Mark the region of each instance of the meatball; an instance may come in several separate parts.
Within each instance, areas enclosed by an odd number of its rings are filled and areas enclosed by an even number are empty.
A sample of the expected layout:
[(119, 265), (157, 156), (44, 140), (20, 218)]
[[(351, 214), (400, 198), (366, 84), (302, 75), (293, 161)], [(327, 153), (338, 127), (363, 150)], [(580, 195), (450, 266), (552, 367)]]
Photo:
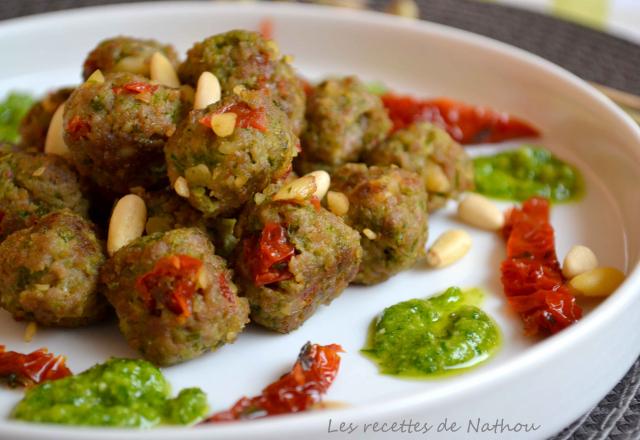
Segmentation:
[(33, 104), (21, 122), (19, 128), (21, 139), (20, 145), (26, 148), (31, 148), (39, 151), (43, 151), (50, 122), (57, 108), (67, 100), (73, 91), (73, 88), (62, 88), (48, 94), (45, 98)]
[(103, 267), (100, 277), (102, 291), (115, 309), (119, 319), (119, 327), (131, 347), (139, 351), (143, 357), (157, 365), (164, 366), (186, 361), (234, 340), (248, 321), (249, 307), (246, 299), (237, 297), (237, 289), (231, 280), (232, 276), (223, 259), (215, 255), (213, 246), (204, 233), (197, 228), (183, 228), (142, 237), (117, 251)]
[(0, 157), (0, 242), (14, 231), (33, 225), (37, 219), (51, 212), (66, 208), (82, 216), (87, 216), (88, 207), (89, 203), (83, 194), (85, 190), (74, 170), (62, 159), (56, 156), (46, 155), (40, 153), (32, 154), (15, 151), (7, 152)]
[(428, 210), (431, 212), (443, 206), (449, 198), (454, 198), (460, 193), (474, 188), (474, 174), (472, 161), (464, 149), (443, 130), (429, 123), (420, 122), (395, 132), (385, 141), (370, 151), (365, 158), (365, 162), (370, 165), (395, 165), (408, 170), (416, 172), (421, 175), (428, 193)]
[(296, 164), (296, 169), (301, 175), (316, 169), (324, 169), (328, 171), (347, 162), (357, 162), (367, 152), (385, 138), (392, 125), (380, 98), (372, 93), (355, 77), (345, 77), (338, 79), (328, 79), (313, 88), (308, 100), (306, 114), (307, 126), (301, 137), (302, 153)]
[(320, 304), (328, 304), (342, 292), (357, 274), (362, 255), (358, 232), (346, 225), (343, 220), (318, 205), (308, 202), (274, 201), (268, 196), (262, 203), (249, 205), (238, 221), (235, 234), (242, 240), (237, 249), (235, 264), (238, 285), (242, 295), (247, 297), (251, 306), (251, 319), (269, 329), (286, 334), (297, 328), (314, 313)]
[(166, 176), (163, 148), (168, 138), (175, 132), (176, 125), (189, 109), (182, 100), (180, 90), (150, 83), (146, 78), (128, 73), (108, 74), (104, 83), (92, 81), (86, 82), (72, 93), (65, 106), (64, 119), (64, 138), (70, 150), (72, 158), (80, 174), (91, 178), (96, 185), (105, 191), (115, 194), (126, 194), (134, 186), (153, 187), (162, 183)]
[(279, 107), (287, 116), (295, 134), (299, 135), (302, 130), (304, 122), (305, 95), (302, 82), (296, 75), (287, 58), (281, 56), (275, 42), (265, 39), (258, 33), (242, 30), (235, 30), (212, 36), (194, 45), (187, 53), (187, 59), (179, 66), (179, 75), (183, 82), (195, 86), (201, 73), (211, 71), (219, 80), (223, 94), (230, 94), (238, 86), (253, 90), (266, 89)]
[(418, 174), (395, 167), (383, 167), (373, 166), (369, 168), (363, 164), (346, 164), (337, 169), (332, 175), (331, 190), (341, 192), (346, 195), (349, 201), (349, 208), (344, 218), (347, 224), (357, 230), (362, 232), (361, 243), (363, 250), (363, 259), (354, 283), (373, 284), (381, 282), (398, 273), (413, 266), (419, 258), (423, 256), (428, 233), (427, 196), (422, 179)]
[[(290, 170), (293, 156), (297, 154), (296, 139), (283, 113), (261, 92), (242, 91), (239, 95), (233, 94), (205, 109), (192, 111), (180, 125), (165, 147), (165, 152), (169, 177), (174, 188), (180, 183), (189, 185), (187, 191), (182, 190), (182, 195), (188, 197), (191, 204), (208, 217), (215, 217), (235, 212), (257, 192), (261, 191), (270, 183), (286, 175)], [(220, 115), (235, 114), (235, 122), (231, 122), (232, 133), (225, 136), (216, 135), (211, 126), (211, 119)]]
[(97, 47), (90, 52), (83, 64), (83, 78), (86, 80), (95, 70), (100, 69), (103, 74), (114, 72), (126, 72), (140, 75), (148, 77), (149, 73), (150, 57), (156, 52), (161, 52), (177, 69), (178, 63), (178, 58), (174, 48), (170, 45), (164, 45), (154, 40), (149, 40), (120, 36), (113, 38), (107, 39), (99, 43)]
[(99, 270), (105, 259), (102, 245), (96, 237), (92, 223), (66, 209), (45, 215), (33, 226), (13, 233), (0, 244), (0, 305), (13, 315), (14, 319), (34, 321), (47, 326), (76, 327), (95, 322), (104, 317), (108, 310), (108, 303), (96, 292)]

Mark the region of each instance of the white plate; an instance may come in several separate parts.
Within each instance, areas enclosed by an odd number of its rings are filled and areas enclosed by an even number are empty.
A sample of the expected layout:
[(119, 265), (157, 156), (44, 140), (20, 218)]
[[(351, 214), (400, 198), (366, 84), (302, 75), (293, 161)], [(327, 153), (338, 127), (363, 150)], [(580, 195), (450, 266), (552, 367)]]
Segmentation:
[[(596, 251), (602, 263), (626, 270), (630, 277), (616, 293), (572, 328), (538, 343), (522, 336), (521, 324), (505, 305), (497, 268), (504, 255), (504, 245), (497, 236), (472, 230), (474, 246), (467, 258), (452, 267), (437, 272), (417, 267), (373, 288), (350, 288), (329, 307), (322, 307), (302, 328), (284, 337), (251, 326), (233, 345), (164, 371), (176, 389), (200, 385), (208, 394), (213, 411), (226, 408), (242, 395), (254, 395), (289, 368), (303, 342), (340, 343), (346, 348), (341, 371), (326, 399), (351, 403), (351, 408), (192, 429), (161, 429), (140, 432), (42, 426), (15, 423), (5, 418), (22, 393), (0, 388), (0, 438), (121, 439), (131, 437), (157, 440), (175, 438), (200, 439), (363, 438), (392, 435), (374, 432), (363, 423), (403, 420), (434, 425), (429, 435), (450, 438), (513, 438), (514, 433), (468, 433), (468, 421), (536, 424), (538, 430), (518, 434), (518, 438), (541, 438), (558, 431), (596, 403), (619, 380), (640, 352), (640, 332), (636, 331), (640, 310), (640, 272), (636, 269), (640, 247), (638, 179), (640, 175), (640, 130), (615, 106), (573, 75), (536, 57), (500, 43), (446, 27), (370, 13), (288, 4), (158, 3), (78, 10), (6, 22), (0, 26), (0, 96), (15, 88), (38, 92), (79, 81), (83, 57), (100, 39), (120, 34), (154, 38), (174, 44), (182, 51), (207, 35), (235, 28), (257, 29), (262, 18), (271, 18), (282, 51), (295, 55), (295, 63), (306, 76), (355, 73), (368, 80), (380, 80), (397, 90), (420, 96), (444, 95), (509, 111), (528, 119), (544, 130), (543, 144), (580, 167), (587, 179), (587, 194), (582, 202), (555, 206), (552, 213), (560, 257), (575, 243), (584, 243)], [(410, 381), (379, 375), (376, 366), (360, 354), (371, 319), (386, 306), (409, 298), (429, 296), (452, 285), (484, 287), (490, 293), (484, 307), (496, 319), (504, 333), (504, 347), (494, 359), (469, 374), (438, 380)], [(81, 330), (40, 330), (31, 344), (22, 342), (23, 325), (0, 313), (0, 340), (11, 349), (24, 351), (43, 346), (68, 356), (70, 366), (76, 373), (111, 356), (134, 356), (112, 323)], [(430, 219), (431, 237), (456, 224), (450, 206)], [(342, 422), (358, 425), (354, 434), (327, 433)], [(462, 427), (458, 432), (435, 432), (445, 419)]]

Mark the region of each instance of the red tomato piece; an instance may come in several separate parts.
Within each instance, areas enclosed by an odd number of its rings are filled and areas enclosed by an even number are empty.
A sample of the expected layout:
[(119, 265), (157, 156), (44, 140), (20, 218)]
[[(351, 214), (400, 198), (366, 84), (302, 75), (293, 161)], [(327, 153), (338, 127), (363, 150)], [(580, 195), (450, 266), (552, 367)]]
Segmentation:
[(211, 114), (207, 114), (199, 120), (199, 123), (208, 128), (211, 128), (211, 117), (215, 114), (228, 113), (235, 113), (237, 116), (236, 123), (236, 127), (243, 128), (253, 128), (263, 132), (267, 130), (267, 126), (265, 109), (262, 107), (254, 108), (250, 107), (247, 103), (239, 102), (224, 107)]
[(426, 100), (419, 100), (409, 96), (402, 96), (389, 93), (382, 96), (382, 100), (393, 123), (393, 131), (401, 129), (415, 122), (422, 121), (430, 122), (444, 129), (457, 141), (463, 144), (500, 142), (506, 140), (525, 137), (535, 137), (539, 136), (539, 131), (529, 123), (503, 112), (498, 112), (486, 107), (471, 105), (445, 98), (441, 98)]
[(246, 239), (243, 244), (243, 253), (250, 269), (254, 282), (258, 286), (265, 285), (289, 279), (293, 276), (288, 269), (288, 263), (295, 253), (295, 248), (289, 240), (287, 231), (285, 227), (277, 223), (267, 223), (264, 227), (259, 237), (253, 237)]
[(24, 354), (13, 351), (5, 351), (5, 346), (0, 344), (0, 378), (4, 378), (8, 379), (11, 386), (29, 386), (43, 382), (47, 380), (55, 380), (72, 375), (71, 371), (67, 368), (64, 356), (51, 354), (45, 347), (28, 354)]
[(583, 313), (566, 285), (555, 251), (554, 231), (549, 222), (549, 201), (538, 196), (525, 201), (521, 209), (514, 208), (507, 213), (503, 234), (507, 242), (507, 258), (501, 265), (501, 278), (508, 301), (516, 312), (519, 313), (525, 325), (525, 332), (530, 335), (556, 333), (580, 319)]
[(115, 86), (111, 89), (113, 89), (114, 93), (119, 94), (127, 92), (132, 94), (153, 93), (158, 89), (158, 85), (155, 85), (144, 82), (132, 82), (122, 85), (124, 86)]
[(74, 139), (79, 139), (86, 136), (91, 130), (91, 125), (86, 121), (82, 119), (76, 115), (69, 121), (65, 129), (66, 132)]
[(307, 410), (315, 404), (318, 403), (336, 378), (340, 364), (340, 357), (339, 353), (343, 351), (342, 347), (336, 344), (324, 346), (308, 343), (303, 346), (298, 358), (292, 369), (278, 380), (266, 387), (259, 396), (251, 398), (244, 397), (239, 400), (228, 410), (217, 413), (208, 418), (205, 422), (220, 422), (250, 419), (281, 414), (293, 413)]
[(187, 255), (170, 255), (159, 260), (151, 271), (138, 277), (135, 285), (149, 311), (155, 314), (158, 301), (176, 315), (186, 318), (191, 315), (191, 301), (198, 289), (197, 283), (198, 273), (203, 264), (201, 260)]

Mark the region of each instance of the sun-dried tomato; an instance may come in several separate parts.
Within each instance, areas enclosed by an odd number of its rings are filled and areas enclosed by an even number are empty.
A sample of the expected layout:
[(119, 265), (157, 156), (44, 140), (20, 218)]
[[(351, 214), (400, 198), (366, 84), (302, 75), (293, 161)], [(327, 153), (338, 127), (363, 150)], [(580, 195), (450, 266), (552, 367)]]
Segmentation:
[(248, 419), (253, 419), (261, 417), (305, 411), (320, 401), (337, 376), (340, 364), (340, 357), (339, 353), (344, 351), (340, 345), (334, 344), (324, 346), (308, 343), (303, 346), (296, 362), (291, 370), (275, 382), (264, 388), (261, 395), (251, 398), (244, 397), (239, 400), (228, 410), (217, 413), (208, 418), (205, 422), (221, 422)]
[(133, 82), (125, 84), (122, 86), (117, 86), (111, 87), (115, 94), (129, 93), (136, 94), (148, 93), (152, 94), (158, 89), (158, 85), (151, 84), (144, 82), (138, 81), (140, 82)]
[(293, 276), (288, 268), (288, 263), (295, 253), (295, 247), (289, 240), (286, 228), (277, 223), (267, 223), (264, 227), (259, 236), (253, 236), (244, 240), (243, 245), (243, 254), (248, 266), (255, 285), (259, 286), (273, 283), (289, 279)]
[(549, 201), (543, 198), (533, 197), (526, 201), (520, 209), (515, 208), (507, 213), (503, 235), (507, 241), (507, 258), (501, 265), (502, 281), (505, 293), (511, 306), (521, 317), (525, 325), (525, 332), (530, 335), (556, 333), (578, 320), (582, 315), (582, 311), (566, 285), (555, 251), (554, 231), (549, 222)]
[(529, 123), (503, 112), (498, 112), (486, 107), (471, 105), (445, 98), (421, 100), (408, 96), (400, 96), (392, 93), (388, 93), (382, 96), (383, 103), (386, 108), (393, 123), (393, 130), (402, 129), (415, 122), (422, 121), (430, 122), (446, 130), (455, 140), (464, 144), (489, 142), (489, 143), (524, 137), (535, 137), (539, 136), (539, 131)]
[(253, 108), (244, 102), (238, 102), (226, 106), (202, 117), (198, 122), (209, 129), (211, 126), (211, 119), (213, 115), (225, 113), (235, 113), (237, 117), (236, 120), (236, 127), (243, 128), (252, 128), (264, 132), (267, 130), (267, 125), (265, 109), (264, 107)]
[(5, 346), (0, 344), (0, 378), (7, 379), (10, 386), (29, 386), (40, 383), (47, 380), (55, 380), (72, 375), (71, 371), (67, 368), (65, 357), (61, 355), (50, 354), (46, 348), (42, 348), (28, 354), (24, 354), (13, 351), (5, 351)]
[(150, 313), (158, 313), (158, 302), (175, 314), (186, 319), (191, 315), (191, 300), (198, 290), (198, 274), (203, 264), (201, 260), (187, 255), (172, 255), (159, 259), (151, 271), (137, 278), (135, 285)]
[(79, 116), (75, 114), (67, 124), (65, 131), (72, 139), (76, 140), (85, 137), (91, 131), (91, 127), (90, 123), (84, 120)]

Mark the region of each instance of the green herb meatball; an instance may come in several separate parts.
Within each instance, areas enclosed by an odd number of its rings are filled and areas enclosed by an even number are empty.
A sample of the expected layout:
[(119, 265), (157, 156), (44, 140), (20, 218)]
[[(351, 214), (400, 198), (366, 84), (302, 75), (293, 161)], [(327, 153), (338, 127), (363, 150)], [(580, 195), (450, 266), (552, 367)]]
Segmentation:
[(34, 321), (47, 326), (77, 327), (97, 321), (104, 317), (108, 309), (107, 302), (97, 292), (98, 272), (105, 259), (102, 244), (98, 241), (91, 223), (68, 210), (62, 210), (44, 216), (34, 226), (15, 232), (0, 244), (0, 305), (12, 314), (15, 319)]
[(48, 94), (41, 100), (33, 104), (21, 122), (19, 128), (21, 140), (20, 145), (26, 148), (34, 149), (38, 151), (43, 151), (50, 122), (57, 108), (66, 101), (74, 90), (73, 88), (62, 88)]
[(176, 125), (188, 110), (188, 106), (181, 100), (181, 90), (153, 84), (144, 77), (128, 73), (107, 74), (105, 82), (93, 81), (86, 82), (73, 92), (65, 106), (64, 119), (64, 138), (71, 152), (72, 159), (81, 175), (89, 177), (103, 190), (115, 194), (126, 194), (131, 187), (140, 186), (147, 188), (157, 186), (167, 177), (163, 153), (163, 148), (167, 140), (175, 131)]
[[(189, 199), (190, 203), (208, 217), (215, 217), (235, 212), (257, 192), (261, 191), (270, 183), (283, 177), (290, 170), (293, 156), (297, 154), (296, 139), (284, 115), (264, 93), (244, 91), (240, 95), (232, 94), (205, 109), (192, 111), (180, 125), (165, 147), (168, 172), (173, 187)], [(211, 127), (211, 120), (222, 115), (236, 115), (230, 126), (232, 133), (225, 136), (217, 135)], [(189, 190), (179, 189), (186, 182)]]
[(100, 278), (102, 291), (115, 309), (119, 319), (119, 327), (131, 347), (139, 351), (143, 357), (157, 365), (170, 365), (191, 359), (234, 340), (248, 321), (249, 308), (246, 299), (237, 297), (237, 289), (231, 280), (232, 276), (223, 259), (215, 255), (213, 246), (204, 233), (197, 228), (184, 228), (142, 237), (117, 251), (103, 267)]
[(56, 156), (49, 155), (25, 153), (6, 149), (0, 157), (0, 241), (15, 231), (32, 225), (41, 217), (51, 212), (67, 208), (82, 216), (87, 216), (89, 202), (83, 195), (85, 188), (81, 184), (77, 175), (64, 160)]
[(97, 47), (90, 52), (83, 64), (83, 78), (86, 80), (94, 71), (99, 69), (104, 74), (114, 72), (126, 72), (149, 77), (149, 71), (150, 59), (155, 52), (159, 52), (166, 56), (169, 61), (177, 68), (178, 62), (177, 55), (174, 49), (171, 45), (164, 45), (154, 40), (149, 40), (121, 36), (113, 38), (107, 39), (99, 43)]
[(346, 195), (349, 201), (349, 208), (344, 218), (347, 224), (361, 232), (361, 243), (363, 250), (363, 259), (354, 283), (373, 284), (381, 282), (401, 271), (410, 268), (423, 255), (428, 233), (427, 196), (423, 182), (418, 174), (395, 167), (368, 167), (363, 164), (346, 164), (337, 169), (332, 175), (331, 190), (341, 192)]
[(265, 39), (257, 33), (243, 30), (234, 30), (225, 33), (212, 36), (196, 44), (188, 51), (186, 61), (179, 66), (179, 74), (182, 81), (195, 86), (201, 73), (208, 71), (213, 73), (219, 80), (223, 94), (231, 94), (237, 86), (253, 90), (266, 89), (277, 104), (288, 117), (295, 135), (299, 135), (302, 130), (304, 122), (305, 95), (302, 83), (288, 62), (288, 57), (282, 57), (275, 42)]
[(425, 184), (428, 195), (428, 210), (431, 212), (443, 206), (449, 198), (454, 198), (462, 192), (473, 189), (474, 185), (473, 163), (463, 147), (454, 140), (443, 130), (429, 123), (420, 122), (395, 132), (384, 142), (375, 147), (365, 156), (365, 162), (370, 165), (396, 165), (400, 167), (420, 174)]
[(301, 137), (302, 153), (296, 164), (296, 169), (301, 175), (318, 168), (328, 170), (348, 162), (358, 162), (363, 155), (384, 139), (391, 128), (391, 122), (380, 98), (367, 90), (366, 86), (355, 77), (345, 77), (343, 78), (326, 80), (314, 87), (309, 97), (306, 110), (307, 126)]
[(238, 283), (241, 294), (249, 299), (252, 320), (265, 327), (283, 333), (287, 333), (297, 328), (315, 312), (319, 305), (328, 304), (342, 292), (357, 274), (362, 255), (358, 232), (346, 225), (343, 220), (321, 207), (308, 202), (274, 201), (268, 196), (260, 204), (248, 206), (241, 216), (236, 227), (236, 235), (241, 238), (235, 262)]

